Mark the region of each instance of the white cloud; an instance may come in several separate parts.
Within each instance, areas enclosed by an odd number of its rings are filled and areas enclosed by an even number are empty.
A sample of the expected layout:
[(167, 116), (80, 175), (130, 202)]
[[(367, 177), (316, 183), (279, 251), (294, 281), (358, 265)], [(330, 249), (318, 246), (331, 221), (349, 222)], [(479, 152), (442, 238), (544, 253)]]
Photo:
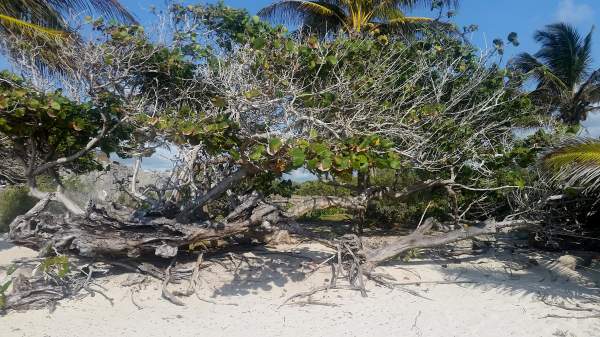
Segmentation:
[(600, 137), (600, 113), (595, 112), (597, 113), (590, 113), (588, 116), (587, 120), (582, 123), (582, 125), (584, 128), (583, 135), (586, 136), (596, 138)]
[(564, 22), (574, 24), (578, 24), (593, 21), (594, 17), (594, 11), (592, 7), (588, 4), (580, 4), (576, 3), (576, 0), (561, 0), (559, 4), (558, 9), (556, 15), (558, 20)]

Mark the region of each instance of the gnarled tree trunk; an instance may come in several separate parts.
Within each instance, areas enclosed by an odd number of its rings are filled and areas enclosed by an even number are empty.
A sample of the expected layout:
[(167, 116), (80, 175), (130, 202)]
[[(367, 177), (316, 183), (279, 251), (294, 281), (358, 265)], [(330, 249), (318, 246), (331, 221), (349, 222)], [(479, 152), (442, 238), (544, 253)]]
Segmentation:
[(110, 210), (92, 208), (84, 214), (68, 217), (42, 212), (48, 201), (43, 200), (24, 216), (17, 217), (10, 226), (9, 238), (16, 244), (44, 251), (52, 248), (62, 252), (88, 257), (112, 256), (116, 257), (121, 256), (136, 257), (144, 255), (154, 255), (167, 258), (175, 256), (180, 248), (206, 241), (229, 237), (237, 234), (246, 233), (258, 235), (284, 220), (278, 207), (262, 202), (258, 195), (254, 194), (247, 197), (245, 201), (221, 222), (207, 221), (200, 223), (180, 223), (176, 220), (162, 217), (134, 217), (132, 209), (114, 207)]

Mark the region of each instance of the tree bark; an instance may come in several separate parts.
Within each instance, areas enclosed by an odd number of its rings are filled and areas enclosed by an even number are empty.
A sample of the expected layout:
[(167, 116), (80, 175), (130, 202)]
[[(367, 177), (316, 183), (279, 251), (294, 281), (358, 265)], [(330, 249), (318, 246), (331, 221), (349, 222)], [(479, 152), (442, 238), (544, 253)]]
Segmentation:
[(367, 199), (363, 197), (345, 197), (323, 196), (311, 196), (307, 197), (290, 199), (293, 203), (293, 206), (285, 212), (286, 216), (292, 218), (298, 218), (309, 213), (314, 211), (336, 207), (352, 210), (362, 210), (366, 209), (367, 203)]
[(535, 225), (534, 222), (523, 220), (510, 220), (498, 222), (494, 221), (487, 221), (480, 223), (475, 226), (465, 226), (464, 228), (446, 233), (433, 236), (424, 235), (432, 228), (434, 222), (433, 218), (429, 218), (411, 234), (400, 239), (382, 248), (365, 252), (366, 258), (366, 266), (367, 270), (371, 270), (378, 265), (399, 255), (409, 250), (417, 248), (427, 248), (436, 247), (481, 235), (485, 235), (498, 233), (502, 229)]
[(187, 207), (183, 210), (178, 218), (179, 221), (186, 222), (191, 218), (193, 212), (199, 208), (212, 201), (219, 197), (234, 185), (246, 177), (250, 172), (248, 168), (240, 167), (236, 172), (231, 175), (226, 177), (192, 204)]
[(117, 257), (121, 256), (136, 257), (144, 255), (154, 255), (167, 258), (175, 256), (179, 249), (200, 242), (229, 237), (242, 233), (260, 232), (265, 222), (275, 224), (282, 220), (278, 207), (268, 204), (262, 203), (256, 195), (250, 202), (245, 202), (240, 206), (245, 209), (237, 209), (224, 222), (180, 223), (173, 219), (161, 218), (144, 218), (138, 219), (128, 215), (133, 213), (130, 209), (116, 209), (109, 211), (102, 209), (92, 209), (89, 213), (68, 218), (48, 213), (42, 213), (44, 205), (40, 202), (31, 213), (16, 218), (10, 226), (9, 238), (16, 244), (44, 251), (52, 248), (64, 253), (70, 253), (87, 257)]
[(35, 186), (29, 185), (29, 194), (33, 197), (42, 200), (46, 199), (60, 202), (68, 211), (75, 215), (83, 215), (85, 212), (72, 200), (65, 194), (61, 186), (58, 186), (56, 192), (45, 192), (39, 191)]

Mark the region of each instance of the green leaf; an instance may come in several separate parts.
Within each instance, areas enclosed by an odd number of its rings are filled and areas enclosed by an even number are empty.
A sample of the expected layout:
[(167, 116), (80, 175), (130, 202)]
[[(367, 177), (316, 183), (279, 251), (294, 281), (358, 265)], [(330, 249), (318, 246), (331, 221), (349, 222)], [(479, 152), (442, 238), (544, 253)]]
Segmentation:
[(237, 150), (233, 149), (231, 149), (228, 151), (229, 153), (235, 161), (239, 160), (241, 156), (240, 157), (240, 153)]
[(318, 166), (318, 169), (325, 172), (330, 170), (332, 165), (332, 161), (331, 158), (324, 158), (320, 163)]
[(336, 156), (334, 158), (334, 163), (338, 171), (344, 171), (348, 170), (351, 166), (350, 167), (351, 162), (349, 158), (348, 157)]
[(401, 161), (397, 159), (390, 159), (388, 164), (390, 168), (396, 170), (400, 168), (401, 166)]
[(60, 110), (61, 108), (61, 104), (53, 100), (51, 100), (50, 103), (50, 107), (55, 110)]
[(281, 148), (283, 143), (282, 142), (279, 138), (271, 138), (269, 141), (269, 154), (273, 155), (277, 153)]
[(215, 96), (212, 100), (213, 105), (217, 107), (222, 108), (226, 107), (227, 103), (225, 99), (225, 98), (218, 96), (216, 98)]
[(265, 151), (265, 146), (263, 145), (257, 145), (254, 149), (249, 156), (249, 160), (250, 159), (253, 161), (257, 161), (261, 159)]
[(382, 139), (381, 142), (380, 146), (385, 149), (388, 149), (393, 147), (394, 145), (395, 144), (391, 141), (387, 139)]
[(332, 65), (336, 65), (338, 62), (338, 60), (336, 56), (334, 55), (330, 55), (326, 57), (326, 61), (330, 64)]
[(290, 154), (292, 158), (292, 166), (295, 168), (302, 167), (300, 166), (304, 165), (305, 159), (305, 154), (303, 149), (299, 148), (295, 148), (291, 149)]
[(317, 143), (313, 143), (310, 145), (310, 149), (319, 156), (322, 157), (330, 157), (331, 155), (331, 153), (326, 145), (322, 143), (318, 142)]
[(294, 50), (295, 45), (293, 41), (288, 39), (285, 43), (285, 49), (289, 52), (295, 51)]
[(10, 280), (8, 281), (2, 285), (0, 287), (0, 293), (3, 293), (7, 291), (12, 282), (12, 280)]
[(359, 154), (354, 156), (353, 155), (352, 164), (353, 169), (361, 171), (366, 171), (364, 170), (368, 169), (369, 163), (367, 156), (363, 154)]
[(254, 38), (252, 42), (252, 47), (258, 50), (263, 49), (267, 42), (266, 39), (265, 39), (261, 37), (256, 37), (258, 38)]
[(312, 170), (316, 169), (319, 162), (320, 161), (316, 158), (314, 158), (309, 160), (308, 160), (307, 164), (308, 168)]
[(22, 89), (17, 89), (13, 91), (13, 93), (15, 96), (21, 98), (19, 97), (24, 97), (27, 93), (27, 91)]
[(244, 97), (250, 100), (251, 100), (261, 95), (261, 94), (260, 90), (256, 89), (252, 89), (244, 93)]
[(312, 139), (316, 139), (318, 136), (318, 134), (316, 130), (312, 129), (309, 132), (309, 138)]

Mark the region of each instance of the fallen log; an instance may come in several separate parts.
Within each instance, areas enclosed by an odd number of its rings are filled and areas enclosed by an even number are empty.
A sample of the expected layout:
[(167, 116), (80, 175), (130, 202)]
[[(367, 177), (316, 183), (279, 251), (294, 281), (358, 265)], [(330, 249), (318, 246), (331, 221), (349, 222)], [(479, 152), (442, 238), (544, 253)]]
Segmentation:
[(432, 218), (428, 218), (422, 225), (418, 227), (409, 235), (400, 238), (396, 241), (379, 249), (369, 250), (364, 253), (366, 258), (365, 267), (367, 271), (371, 271), (378, 265), (412, 249), (437, 247), (482, 235), (495, 234), (505, 229), (535, 225), (536, 222), (525, 220), (511, 220), (499, 221), (489, 220), (477, 223), (473, 226), (469, 226), (465, 224), (463, 228), (445, 233), (431, 236), (425, 234), (431, 229), (436, 221)]
[(77, 215), (69, 217), (43, 212), (46, 201), (40, 201), (40, 207), (36, 207), (25, 215), (17, 217), (10, 226), (9, 239), (16, 244), (39, 250), (42, 255), (57, 252), (85, 257), (136, 257), (154, 255), (165, 258), (171, 258), (177, 255), (180, 248), (206, 241), (221, 239), (243, 233), (258, 235), (274, 228), (270, 225), (279, 223), (282, 218), (278, 207), (262, 202), (257, 195), (252, 195), (221, 222), (217, 221), (206, 221), (199, 223), (180, 223), (175, 219), (160, 217), (135, 217), (132, 210), (113, 205), (113, 209), (91, 208), (83, 215)]

